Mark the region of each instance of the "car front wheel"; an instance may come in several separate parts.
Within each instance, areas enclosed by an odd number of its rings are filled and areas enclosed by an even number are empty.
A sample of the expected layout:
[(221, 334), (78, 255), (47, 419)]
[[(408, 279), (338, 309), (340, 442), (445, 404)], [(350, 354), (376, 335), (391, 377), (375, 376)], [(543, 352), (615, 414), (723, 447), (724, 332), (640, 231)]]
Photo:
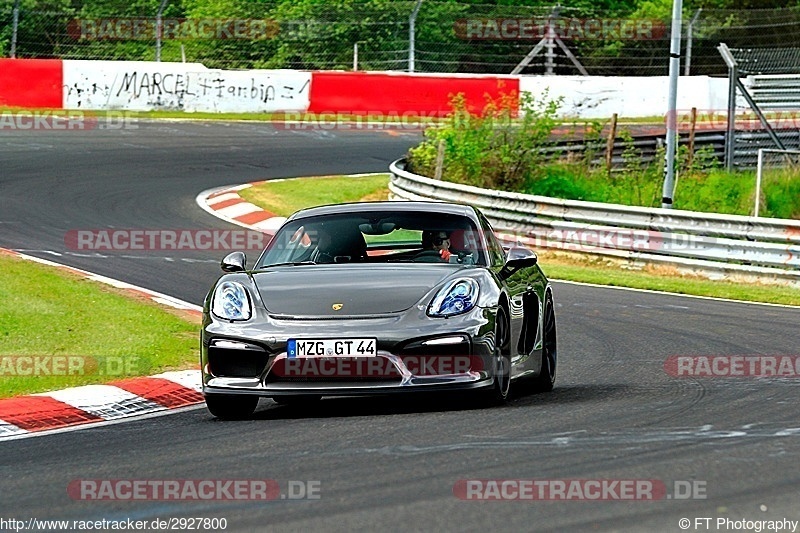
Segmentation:
[(557, 350), (556, 321), (552, 296), (548, 294), (545, 305), (545, 309), (543, 329), (543, 343), (541, 372), (534, 380), (532, 390), (535, 393), (548, 392), (553, 390), (556, 378), (557, 358)]
[(498, 310), (495, 322), (495, 355), (493, 359), (494, 366), (493, 371), (493, 385), (480, 393), (481, 404), (488, 406), (496, 406), (505, 404), (510, 395), (511, 381), (510, 335), (507, 315), (505, 309), (501, 307)]

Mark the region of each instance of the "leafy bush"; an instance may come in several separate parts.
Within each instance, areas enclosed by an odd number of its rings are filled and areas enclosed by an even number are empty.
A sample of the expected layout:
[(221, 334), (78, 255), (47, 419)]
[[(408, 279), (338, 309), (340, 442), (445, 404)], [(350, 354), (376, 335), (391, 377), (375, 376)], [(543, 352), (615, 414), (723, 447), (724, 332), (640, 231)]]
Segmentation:
[[(494, 99), (487, 96), (487, 103), (480, 114), (473, 113), (468, 107), (463, 93), (453, 96), (451, 102), (452, 111), (440, 126), (427, 129), (425, 133), (426, 141), (409, 151), (408, 161), (413, 171), (430, 177), (434, 177), (439, 143), (444, 145), (443, 175), (450, 181), (494, 189), (514, 191), (521, 190), (530, 178), (544, 175), (542, 148), (550, 144), (551, 133), (556, 124), (556, 115), (560, 101), (538, 100), (527, 94), (520, 96), (514, 91)], [(522, 110), (522, 116), (517, 119), (517, 109)]]

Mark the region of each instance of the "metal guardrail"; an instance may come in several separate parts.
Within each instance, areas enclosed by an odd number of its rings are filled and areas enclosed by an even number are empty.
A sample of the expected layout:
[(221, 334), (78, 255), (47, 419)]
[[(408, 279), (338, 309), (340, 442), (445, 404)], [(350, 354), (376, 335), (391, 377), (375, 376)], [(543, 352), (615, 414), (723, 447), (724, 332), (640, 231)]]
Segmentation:
[(747, 80), (747, 86), (754, 100), (763, 111), (795, 111), (800, 110), (800, 75), (757, 75), (749, 76)]
[[(734, 144), (734, 167), (738, 169), (753, 169), (757, 167), (757, 158), (759, 149), (773, 149), (777, 147), (766, 131), (761, 130), (759, 131), (737, 131), (735, 135)], [(800, 149), (800, 130), (775, 130), (775, 133), (784, 145), (787, 150), (796, 150)]]
[[(734, 168), (742, 170), (755, 169), (757, 165), (757, 153), (760, 148), (773, 149), (775, 145), (765, 130), (736, 130), (734, 141)], [(655, 161), (658, 148), (664, 143), (664, 133), (659, 134), (639, 135), (628, 141), (618, 139), (614, 142), (612, 165), (617, 168), (624, 166), (625, 160), (622, 153), (631, 145), (639, 152), (637, 160), (647, 165)], [(545, 155), (554, 158), (570, 155), (579, 156), (587, 150), (593, 150), (598, 154), (591, 162), (598, 165), (604, 164), (605, 141), (593, 144), (572, 140), (559, 142), (542, 150)], [(706, 148), (720, 164), (724, 161), (725, 145), (725, 131), (707, 131), (696, 133), (694, 144), (695, 151)], [(787, 149), (800, 150), (800, 129), (776, 129), (775, 133)], [(678, 145), (688, 145), (688, 133), (680, 133)]]
[(800, 284), (800, 221), (716, 214), (656, 208), (648, 208), (568, 200), (485, 189), (423, 177), (405, 170), (405, 160), (401, 159), (390, 164), (391, 180), (389, 187), (393, 198), (408, 200), (437, 200), (470, 204), (480, 208), (490, 220), (501, 238), (530, 246), (571, 250), (675, 265), (717, 275), (737, 274)]
[[(612, 166), (618, 168), (624, 166), (625, 160), (623, 154), (628, 147), (634, 147), (638, 153), (637, 160), (645, 164), (650, 164), (655, 160), (658, 150), (664, 143), (665, 133), (658, 134), (635, 135), (631, 140), (627, 141), (618, 137), (614, 143), (612, 155)], [(577, 140), (560, 141), (551, 146), (541, 149), (546, 157), (554, 158), (568, 156), (580, 156), (591, 150), (597, 154), (591, 162), (600, 165), (605, 163), (606, 140), (602, 139), (593, 143)], [(711, 131), (707, 132), (699, 132), (695, 135), (694, 146), (696, 151), (702, 148), (710, 148), (715, 158), (720, 161), (724, 159), (725, 134), (721, 131)], [(689, 133), (680, 133), (678, 141), (679, 145), (689, 145)]]

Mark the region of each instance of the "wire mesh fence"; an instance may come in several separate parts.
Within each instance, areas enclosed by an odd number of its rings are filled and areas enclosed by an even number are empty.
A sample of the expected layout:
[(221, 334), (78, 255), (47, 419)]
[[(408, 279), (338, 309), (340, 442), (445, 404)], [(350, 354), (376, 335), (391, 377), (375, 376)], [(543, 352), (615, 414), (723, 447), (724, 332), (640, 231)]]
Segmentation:
[[(196, 0), (94, 0), (0, 0), (0, 57), (151, 60), (201, 62), (211, 68), (268, 68), (389, 70), (431, 72), (554, 74), (627, 75), (665, 75), (668, 70), (670, 20), (637, 18), (621, 12), (588, 8), (506, 6), (433, 0), (338, 0), (333, 2), (240, 0), (228, 3)], [(722, 75), (727, 71), (715, 47), (722, 41), (733, 47), (800, 47), (800, 7), (781, 9), (731, 10), (702, 10), (686, 14), (683, 30), (684, 73)]]

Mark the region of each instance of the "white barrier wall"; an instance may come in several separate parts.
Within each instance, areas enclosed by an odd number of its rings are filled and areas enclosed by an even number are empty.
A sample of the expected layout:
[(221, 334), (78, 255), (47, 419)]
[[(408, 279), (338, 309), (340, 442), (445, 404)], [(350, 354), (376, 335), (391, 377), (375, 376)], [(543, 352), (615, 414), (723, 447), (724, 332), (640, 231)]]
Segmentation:
[[(256, 112), (307, 111), (310, 105), (310, 89), (314, 72), (287, 70), (262, 70), (240, 71), (209, 70), (199, 63), (100, 61), (79, 61), (65, 60), (63, 64), (63, 107), (69, 109), (108, 110), (182, 110), (190, 112)], [(520, 91), (539, 96), (547, 89), (549, 98), (564, 97), (559, 115), (565, 117), (605, 119), (616, 113), (621, 117), (650, 117), (666, 114), (669, 77), (519, 76)], [(678, 111), (687, 111), (694, 107), (704, 114), (725, 112), (727, 97), (727, 79), (699, 76), (683, 77), (679, 80)], [(398, 114), (414, 103), (397, 101)], [(398, 73), (396, 75), (413, 78), (423, 76)]]
[[(648, 77), (543, 76), (522, 76), (520, 80), (520, 91), (530, 93), (535, 97), (541, 96), (547, 89), (549, 99), (564, 97), (559, 113), (562, 117), (594, 119), (610, 118), (615, 112), (621, 117), (648, 117), (666, 115), (668, 95), (668, 76)], [(727, 80), (700, 76), (681, 76), (679, 81), (677, 110), (688, 110), (695, 106), (700, 112), (723, 111), (727, 108)]]
[(216, 112), (260, 112), (303, 111), (308, 108), (311, 77), (311, 72), (283, 70), (223, 71), (206, 69), (202, 64), (194, 63), (91, 61), (68, 61), (63, 61), (63, 107), (69, 109), (103, 110), (108, 109), (137, 111), (160, 110), (174, 110)]
[(63, 79), (64, 107), (70, 109), (102, 110), (107, 109), (132, 110), (142, 111), (156, 109), (181, 109), (187, 88), (187, 72), (192, 71), (202, 71), (206, 68), (200, 63), (171, 63), (112, 61), (82, 61), (64, 60), (63, 65)]
[(262, 112), (303, 111), (308, 110), (311, 79), (311, 72), (283, 70), (268, 71), (263, 69), (251, 71), (216, 71), (192, 72), (188, 74), (188, 86), (192, 87), (193, 94), (186, 96), (184, 110), (189, 111), (222, 112)]

